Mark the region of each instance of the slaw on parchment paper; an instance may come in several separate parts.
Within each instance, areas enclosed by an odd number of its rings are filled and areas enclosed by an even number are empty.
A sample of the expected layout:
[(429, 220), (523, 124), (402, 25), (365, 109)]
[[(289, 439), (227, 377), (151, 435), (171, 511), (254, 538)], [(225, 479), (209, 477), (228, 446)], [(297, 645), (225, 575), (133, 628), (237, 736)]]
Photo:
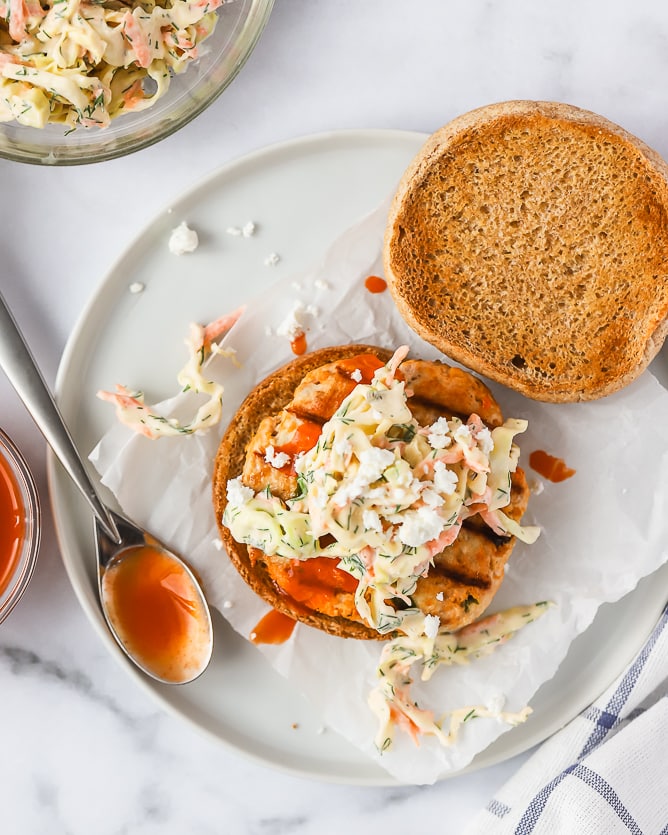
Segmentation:
[[(522, 523), (541, 525), (541, 538), (532, 546), (516, 543), (505, 579), (489, 612), (550, 599), (555, 604), (542, 618), (526, 627), (493, 654), (465, 666), (440, 669), (426, 685), (416, 680), (413, 692), (421, 706), (439, 713), (468, 705), (504, 702), (504, 710), (519, 710), (530, 701), (539, 686), (553, 676), (574, 638), (590, 624), (600, 604), (617, 600), (668, 559), (668, 421), (656, 419), (668, 414), (668, 392), (647, 372), (624, 390), (596, 402), (557, 405), (536, 402), (495, 384), (489, 384), (505, 415), (529, 420), (529, 429), (520, 437), (521, 463), (530, 479), (529, 452), (541, 448), (558, 455), (578, 472), (565, 483), (549, 484), (532, 497)], [(412, 333), (396, 311), (389, 293), (374, 295), (363, 289), (368, 274), (383, 274), (380, 256), (387, 208), (383, 206), (341, 235), (317, 266), (303, 276), (286, 278), (252, 302), (221, 344), (236, 349), (239, 369), (223, 356), (213, 356), (207, 374), (225, 385), (222, 425), (206, 433), (151, 441), (117, 424), (102, 439), (90, 457), (125, 512), (185, 556), (202, 577), (208, 599), (245, 639), (268, 608), (248, 587), (218, 547), (218, 533), (211, 503), (211, 472), (220, 437), (241, 402), (258, 381), (293, 358), (288, 339), (275, 331), (299, 300), (312, 312), (304, 315), (309, 349), (351, 342), (364, 342), (389, 348), (408, 343), (412, 356), (433, 359), (443, 356)], [(257, 647), (274, 667), (311, 701), (326, 723), (365, 752), (402, 783), (431, 783), (447, 772), (460, 769), (510, 727), (496, 720), (483, 718), (467, 723), (454, 747), (443, 747), (432, 738), (416, 746), (407, 735), (397, 734), (393, 747), (381, 755), (375, 747), (376, 718), (367, 706), (382, 645), (374, 641), (345, 640), (299, 624), (285, 645)], [(166, 416), (192, 411), (194, 403), (186, 393), (161, 404)], [(237, 280), (239, 276), (221, 276), (221, 280)]]

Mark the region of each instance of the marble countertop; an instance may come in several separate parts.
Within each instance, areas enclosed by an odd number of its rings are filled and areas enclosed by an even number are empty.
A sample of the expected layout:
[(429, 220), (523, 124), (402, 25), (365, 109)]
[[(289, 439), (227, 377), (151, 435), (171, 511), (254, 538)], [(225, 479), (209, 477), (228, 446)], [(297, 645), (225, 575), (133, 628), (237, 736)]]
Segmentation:
[[(3, 258), (0, 286), (51, 385), (67, 339), (81, 311), (117, 257), (142, 227), (184, 190), (223, 163), (268, 143), (321, 131), (348, 128), (397, 128), (430, 132), (459, 113), (490, 102), (514, 98), (562, 100), (598, 112), (620, 124), (668, 157), (665, 80), (668, 76), (668, 11), (660, 0), (629, 3), (618, 0), (563, 0), (559, 3), (481, 0), (455, 4), (432, 0), (378, 0), (325, 2), (278, 0), (268, 26), (247, 66), (224, 95), (194, 122), (160, 144), (121, 160), (70, 169), (41, 169), (0, 160), (0, 246)], [(21, 447), (36, 474), (45, 511), (43, 542), (37, 570), (26, 595), (0, 630), (0, 662), (2, 831), (10, 835), (201, 833), (251, 833), (255, 835), (338, 833), (348, 828), (371, 833), (430, 823), (444, 832), (460, 832), (499, 786), (516, 770), (527, 754), (478, 772), (462, 775), (429, 787), (366, 788), (309, 781), (269, 769), (202, 735), (180, 719), (162, 712), (109, 655), (80, 608), (63, 569), (48, 504), (44, 442), (4, 377), (0, 379), (0, 424)]]

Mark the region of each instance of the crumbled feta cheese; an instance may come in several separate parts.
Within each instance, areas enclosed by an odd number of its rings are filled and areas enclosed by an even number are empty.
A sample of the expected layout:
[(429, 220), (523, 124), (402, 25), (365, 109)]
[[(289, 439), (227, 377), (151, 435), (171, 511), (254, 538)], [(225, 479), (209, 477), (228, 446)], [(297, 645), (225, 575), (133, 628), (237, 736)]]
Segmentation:
[(329, 284), (325, 281), (319, 278), (314, 281), (314, 287), (318, 289), (324, 290), (329, 289)]
[(276, 329), (276, 334), (287, 338), (293, 340), (306, 332), (307, 328), (305, 323), (306, 317), (316, 318), (320, 312), (319, 308), (311, 305), (306, 306), (302, 301), (296, 300), (291, 309)]
[(462, 423), (461, 425), (457, 427), (453, 434), (454, 439), (464, 445), (469, 445), (472, 438), (470, 428)]
[(454, 493), (458, 483), (458, 477), (456, 473), (446, 467), (445, 463), (441, 461), (436, 461), (434, 465), (434, 476), (433, 481), (435, 489), (442, 495), (451, 495)]
[(449, 429), (448, 422), (446, 418), (441, 417), (433, 424), (429, 428), (429, 432), (427, 436), (430, 446), (434, 449), (443, 449), (447, 447), (451, 444), (451, 439), (448, 433)]
[(214, 539), (212, 542), (213, 547), (218, 551), (221, 551), (223, 547), (223, 544), (221, 539)]
[(199, 241), (197, 232), (189, 227), (185, 221), (173, 229), (169, 239), (169, 249), (172, 254), (181, 255), (195, 251), (198, 247)]
[(395, 460), (395, 455), (391, 450), (383, 449), (376, 447), (371, 447), (361, 452), (359, 458), (359, 469), (356, 478), (363, 481), (368, 485), (378, 480), (385, 469), (393, 464)]
[(144, 291), (145, 287), (144, 283), (138, 282), (134, 282), (129, 285), (129, 289), (130, 293), (134, 294), (138, 294)]
[(298, 291), (302, 289), (302, 287), (301, 282), (295, 280), (291, 282), (291, 287), (296, 290)]
[(298, 299), (276, 330), (277, 335), (287, 337), (292, 340), (305, 332), (304, 319), (307, 312), (306, 308), (303, 302)]
[(395, 460), (393, 451), (373, 447), (362, 451), (359, 456), (359, 467), (354, 477), (345, 482), (337, 489), (332, 498), (334, 505), (344, 507), (348, 502), (353, 501), (363, 495), (369, 486), (380, 478), (384, 470), (392, 464)]
[[(529, 489), (534, 495), (538, 495), (543, 492), (544, 488), (544, 483), (539, 479), (534, 479), (529, 482)], [(622, 490), (622, 494), (626, 491)]]
[(233, 602), (229, 600), (225, 600), (223, 603), (223, 608), (225, 609), (229, 609), (233, 608), (234, 604)]
[(363, 524), (366, 530), (372, 530), (381, 533), (383, 529), (379, 514), (376, 511), (367, 509), (363, 511), (362, 518)]
[(421, 507), (414, 511), (406, 511), (398, 532), (399, 540), (404, 544), (410, 547), (418, 547), (437, 538), (442, 532), (444, 525), (444, 521), (436, 511), (428, 507)]
[(232, 226), (231, 226), (226, 229), (226, 233), (229, 235), (236, 237), (240, 237), (242, 234), (242, 230), (240, 227)]
[(266, 325), (264, 329), (264, 332), (266, 336), (272, 336), (273, 334), (273, 330), (271, 326), (267, 325)]
[(242, 505), (254, 497), (254, 491), (250, 488), (243, 485), (239, 476), (234, 479), (228, 480), (226, 492), (228, 502), (233, 505), (238, 506)]
[(440, 620), (438, 616), (431, 615), (427, 614), (424, 619), (424, 633), (428, 638), (433, 639), (437, 637), (440, 624)]
[(352, 445), (349, 440), (344, 438), (340, 440), (335, 441), (332, 448), (335, 454), (339, 455), (344, 458), (348, 456), (352, 451)]
[(283, 452), (275, 452), (273, 445), (267, 445), (264, 458), (265, 462), (269, 464), (276, 469), (280, 469), (288, 464), (290, 460), (290, 456)]
[(247, 238), (251, 237), (255, 234), (256, 230), (256, 224), (252, 221), (248, 221), (242, 228), (241, 232), (242, 232), (243, 237)]
[(263, 262), (265, 266), (274, 266), (278, 264), (280, 260), (280, 256), (276, 253), (272, 252), (265, 258)]
[(490, 430), (486, 427), (484, 427), (476, 433), (475, 438), (481, 450), (485, 455), (489, 455), (492, 451), (494, 447), (493, 439)]
[(355, 369), (350, 375), (352, 380), (358, 383), (362, 382), (362, 373), (360, 369)]
[(433, 508), (441, 506), (445, 503), (443, 497), (437, 492), (428, 487), (422, 490), (421, 496), (426, 505)]
[(444, 601), (444, 593), (445, 592), (441, 591), (436, 594), (436, 599), (441, 602)]

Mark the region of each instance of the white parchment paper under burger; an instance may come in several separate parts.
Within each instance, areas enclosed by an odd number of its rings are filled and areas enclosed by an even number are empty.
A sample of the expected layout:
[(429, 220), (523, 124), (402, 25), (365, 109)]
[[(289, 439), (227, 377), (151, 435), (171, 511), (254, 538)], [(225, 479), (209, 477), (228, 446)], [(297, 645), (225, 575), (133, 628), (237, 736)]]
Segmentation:
[[(440, 668), (426, 684), (416, 681), (413, 693), (422, 707), (433, 709), (436, 714), (467, 705), (498, 703), (502, 697), (506, 711), (517, 711), (529, 702), (540, 685), (553, 676), (574, 638), (590, 624), (601, 603), (617, 600), (668, 559), (668, 393), (648, 371), (623, 391), (594, 402), (556, 405), (536, 402), (495, 384), (490, 385), (506, 417), (527, 418), (529, 430), (516, 438), (522, 452), (520, 462), (532, 480), (527, 458), (532, 450), (543, 449), (557, 454), (576, 470), (576, 476), (557, 485), (545, 482), (543, 491), (532, 496), (522, 524), (539, 524), (543, 533), (534, 545), (515, 544), (505, 580), (489, 611), (547, 600), (556, 604), (490, 656), (465, 666)], [(257, 299), (249, 300), (246, 312), (221, 343), (236, 350), (239, 368), (223, 357), (213, 356), (206, 375), (225, 384), (223, 423), (205, 434), (150, 441), (117, 424), (102, 439), (90, 457), (125, 512), (187, 557), (203, 579), (208, 599), (244, 638), (267, 611), (267, 605), (248, 588), (220, 548), (211, 502), (211, 470), (221, 435), (247, 393), (268, 374), (293, 358), (288, 338), (276, 335), (276, 329), (299, 301), (311, 312), (304, 315), (309, 350), (349, 342), (366, 342), (392, 349), (408, 343), (412, 355), (430, 359), (443, 356), (412, 333), (397, 313), (389, 293), (371, 294), (363, 286), (368, 274), (382, 275), (381, 248), (387, 212), (386, 204), (341, 235), (311, 272), (283, 280)], [(419, 746), (398, 731), (393, 747), (381, 755), (375, 748), (376, 719), (367, 705), (382, 644), (374, 641), (345, 640), (299, 624), (288, 642), (280, 646), (257, 646), (267, 660), (316, 706), (324, 722), (365, 752), (402, 783), (430, 783), (449, 771), (461, 769), (509, 727), (498, 720), (480, 718), (465, 725), (455, 745), (445, 749), (433, 738), (422, 739)], [(165, 416), (194, 409), (192, 395), (182, 394), (160, 405)], [(226, 311), (210, 310), (212, 319)]]

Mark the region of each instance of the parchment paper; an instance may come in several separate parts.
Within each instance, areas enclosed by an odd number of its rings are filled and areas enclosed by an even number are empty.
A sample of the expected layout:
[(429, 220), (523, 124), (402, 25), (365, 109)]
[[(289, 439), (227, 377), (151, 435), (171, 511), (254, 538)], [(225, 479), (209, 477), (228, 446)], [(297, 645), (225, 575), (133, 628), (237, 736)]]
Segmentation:
[[(552, 405), (534, 402), (495, 384), (490, 384), (506, 417), (528, 418), (530, 430), (517, 438), (528, 479), (539, 481), (527, 466), (530, 451), (541, 448), (562, 458), (577, 471), (575, 477), (558, 484), (545, 483), (542, 492), (532, 496), (524, 523), (541, 525), (542, 535), (534, 546), (516, 545), (506, 577), (490, 611), (549, 599), (557, 604), (491, 656), (464, 667), (439, 669), (431, 681), (414, 689), (420, 705), (440, 712), (467, 705), (488, 704), (504, 696), (506, 710), (517, 710), (529, 702), (540, 684), (552, 677), (574, 638), (590, 624), (600, 603), (617, 600), (668, 559), (668, 394), (649, 372), (621, 392), (593, 403)], [(288, 339), (275, 331), (298, 299), (316, 309), (305, 316), (309, 349), (355, 341), (393, 348), (409, 343), (412, 355), (431, 359), (442, 355), (414, 335), (399, 316), (388, 292), (374, 296), (363, 288), (368, 274), (382, 275), (380, 253), (387, 208), (386, 204), (343, 234), (310, 273), (281, 281), (253, 302), (222, 343), (235, 348), (242, 368), (237, 369), (226, 359), (214, 356), (207, 371), (226, 385), (222, 425), (203, 435), (151, 441), (116, 425), (90, 454), (105, 484), (111, 488), (124, 511), (185, 556), (203, 577), (207, 598), (245, 638), (268, 608), (241, 580), (220, 546), (210, 498), (212, 465), (221, 435), (245, 395), (270, 372), (293, 358)], [(366, 705), (381, 647), (380, 643), (339, 639), (299, 624), (290, 640), (282, 646), (263, 646), (257, 650), (319, 709), (325, 722), (365, 752), (398, 779), (407, 783), (430, 783), (447, 771), (460, 769), (509, 727), (495, 719), (477, 719), (466, 724), (456, 745), (446, 749), (430, 738), (418, 746), (399, 732), (394, 747), (380, 756), (373, 744), (377, 721)], [(163, 404), (162, 413), (198, 405), (192, 395), (182, 394)], [(211, 310), (212, 319), (226, 311)]]

